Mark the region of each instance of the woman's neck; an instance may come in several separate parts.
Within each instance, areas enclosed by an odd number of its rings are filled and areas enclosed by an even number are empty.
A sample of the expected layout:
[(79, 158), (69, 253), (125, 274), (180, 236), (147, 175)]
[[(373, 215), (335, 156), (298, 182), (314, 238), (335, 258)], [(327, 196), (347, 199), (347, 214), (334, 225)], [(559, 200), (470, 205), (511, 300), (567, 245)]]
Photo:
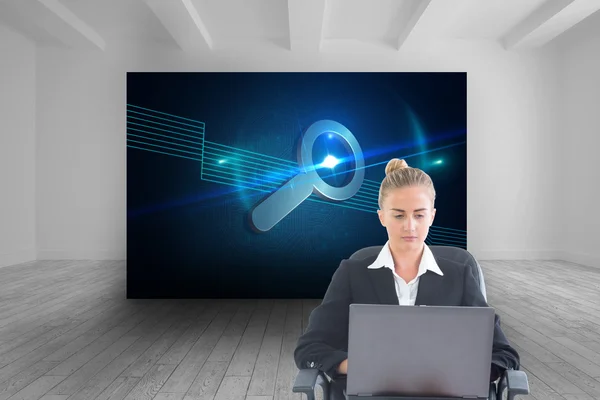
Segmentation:
[(397, 271), (412, 271), (417, 270), (420, 264), (422, 256), (424, 250), (424, 246), (417, 250), (412, 251), (408, 251), (404, 249), (401, 250), (394, 247), (394, 246), (390, 241), (389, 245), (391, 254), (394, 262), (394, 266)]

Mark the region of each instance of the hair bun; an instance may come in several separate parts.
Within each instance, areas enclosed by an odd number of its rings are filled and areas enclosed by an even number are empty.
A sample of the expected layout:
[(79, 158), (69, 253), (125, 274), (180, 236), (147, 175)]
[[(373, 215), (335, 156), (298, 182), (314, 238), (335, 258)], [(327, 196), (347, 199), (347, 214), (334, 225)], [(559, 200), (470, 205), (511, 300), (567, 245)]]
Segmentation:
[(388, 175), (393, 172), (404, 168), (408, 168), (409, 167), (405, 160), (403, 159), (399, 159), (395, 158), (391, 160), (390, 160), (386, 166), (385, 171), (386, 175)]

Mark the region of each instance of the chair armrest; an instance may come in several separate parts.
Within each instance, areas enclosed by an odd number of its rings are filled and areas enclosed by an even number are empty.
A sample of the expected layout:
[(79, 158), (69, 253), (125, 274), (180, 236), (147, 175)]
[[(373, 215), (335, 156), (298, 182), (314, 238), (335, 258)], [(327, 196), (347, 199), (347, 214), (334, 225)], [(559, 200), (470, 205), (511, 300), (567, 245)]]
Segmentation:
[(300, 369), (296, 377), (293, 388), (293, 392), (300, 393), (314, 392), (315, 387), (319, 373), (319, 369)]
[(313, 369), (300, 369), (296, 377), (292, 390), (295, 393), (305, 393), (308, 400), (316, 400), (315, 387), (317, 384), (321, 386), (323, 390), (323, 399), (325, 400), (329, 399), (329, 380), (326, 378), (324, 373), (317, 369), (311, 368)]
[(530, 392), (527, 375), (524, 371), (512, 370), (506, 370), (500, 380), (498, 387), (498, 398), (501, 400), (504, 389), (506, 389), (508, 396), (508, 400), (512, 400), (518, 395), (528, 395)]
[(489, 388), (488, 400), (497, 400), (497, 387), (495, 382), (491, 382)]

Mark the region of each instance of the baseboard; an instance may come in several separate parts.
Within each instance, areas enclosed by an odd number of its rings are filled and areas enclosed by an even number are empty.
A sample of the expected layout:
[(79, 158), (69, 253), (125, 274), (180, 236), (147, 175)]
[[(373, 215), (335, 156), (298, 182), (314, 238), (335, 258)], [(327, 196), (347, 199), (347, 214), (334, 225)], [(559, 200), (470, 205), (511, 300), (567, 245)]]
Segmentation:
[(600, 269), (600, 256), (583, 253), (579, 253), (566, 251), (560, 251), (561, 255), (560, 255), (559, 259), (569, 262), (586, 266), (598, 268)]
[(126, 255), (118, 251), (100, 250), (49, 250), (37, 250), (37, 259), (40, 260), (116, 260), (120, 261), (126, 259)]
[(492, 260), (554, 260), (561, 259), (561, 251), (551, 250), (482, 250), (478, 251), (470, 251), (479, 261)]
[(13, 252), (0, 254), (0, 268), (2, 267), (14, 265), (32, 261), (36, 260), (36, 251), (33, 249), (23, 249)]
[(600, 256), (593, 255), (589, 254), (572, 252), (560, 250), (483, 250), (479, 251), (470, 251), (479, 261), (492, 260), (561, 260), (591, 267), (600, 268)]

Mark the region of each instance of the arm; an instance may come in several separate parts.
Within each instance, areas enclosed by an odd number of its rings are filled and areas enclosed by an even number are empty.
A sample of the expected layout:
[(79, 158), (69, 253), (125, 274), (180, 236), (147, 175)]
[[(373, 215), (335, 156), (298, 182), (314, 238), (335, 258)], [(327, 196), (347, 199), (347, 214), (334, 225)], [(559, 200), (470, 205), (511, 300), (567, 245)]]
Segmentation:
[[(512, 369), (518, 370), (520, 365), (520, 358), (516, 350), (511, 347), (506, 337), (501, 328), (499, 315), (495, 315), (495, 323), (493, 343), (491, 379), (493, 381), (500, 377), (505, 370)], [(465, 268), (465, 272), (462, 305), (464, 306), (489, 307), (483, 296), (473, 275), (469, 269)]]
[(299, 369), (316, 368), (324, 372), (330, 377), (334, 377), (339, 373), (337, 369), (341, 362), (347, 359), (348, 332), (349, 318), (349, 306), (351, 302), (351, 296), (348, 266), (343, 260), (341, 264), (335, 272), (321, 304), (313, 310), (309, 318), (308, 326), (304, 333), (299, 339), (294, 354), (295, 363)]

